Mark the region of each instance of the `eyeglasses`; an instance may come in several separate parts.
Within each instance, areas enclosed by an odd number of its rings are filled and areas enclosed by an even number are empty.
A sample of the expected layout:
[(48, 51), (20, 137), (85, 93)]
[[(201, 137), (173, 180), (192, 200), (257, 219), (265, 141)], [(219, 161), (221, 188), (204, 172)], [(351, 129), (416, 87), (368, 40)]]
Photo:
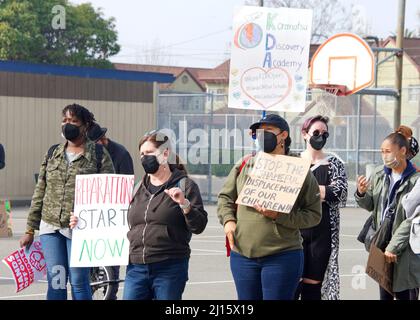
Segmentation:
[(313, 131), (312, 136), (319, 137), (317, 136), (322, 135), (326, 140), (329, 136), (329, 132), (326, 131), (321, 134), (319, 130), (314, 130), (314, 133)]

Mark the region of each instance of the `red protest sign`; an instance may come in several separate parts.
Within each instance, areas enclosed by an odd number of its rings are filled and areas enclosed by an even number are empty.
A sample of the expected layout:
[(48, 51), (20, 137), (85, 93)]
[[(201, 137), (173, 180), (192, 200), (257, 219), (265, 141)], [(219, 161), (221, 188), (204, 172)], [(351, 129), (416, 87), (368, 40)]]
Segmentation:
[(42, 251), (41, 243), (38, 241), (34, 241), (29, 250), (25, 251), (24, 247), (13, 252), (2, 260), (9, 268), (11, 271), (16, 284), (16, 292), (19, 292), (30, 286), (34, 281), (40, 280), (46, 277), (46, 272), (47, 270), (45, 260)]

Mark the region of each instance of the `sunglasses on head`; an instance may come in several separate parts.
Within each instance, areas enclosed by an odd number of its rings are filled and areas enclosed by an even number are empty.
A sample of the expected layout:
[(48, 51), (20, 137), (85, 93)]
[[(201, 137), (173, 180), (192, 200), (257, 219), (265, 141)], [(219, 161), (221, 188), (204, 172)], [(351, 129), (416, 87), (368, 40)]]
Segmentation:
[(324, 138), (328, 138), (329, 137), (329, 133), (326, 131), (321, 134), (319, 130), (314, 130), (314, 133), (313, 131), (312, 136), (318, 137), (316, 136), (322, 135)]

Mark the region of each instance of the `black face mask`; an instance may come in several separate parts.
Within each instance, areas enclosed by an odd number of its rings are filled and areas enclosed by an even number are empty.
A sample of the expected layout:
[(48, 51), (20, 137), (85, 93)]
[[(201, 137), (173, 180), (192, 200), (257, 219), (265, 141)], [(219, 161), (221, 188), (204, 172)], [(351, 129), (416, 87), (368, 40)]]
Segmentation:
[(77, 139), (80, 135), (80, 127), (77, 126), (69, 123), (67, 123), (63, 126), (62, 127), (62, 132), (66, 140), (73, 141)]
[(269, 153), (273, 152), (278, 144), (277, 141), (277, 135), (271, 132), (265, 131), (261, 132), (263, 133), (259, 133), (257, 137), (258, 141), (259, 148), (262, 149), (265, 153)]
[(159, 168), (160, 165), (155, 155), (143, 155), (141, 159), (141, 162), (144, 169), (146, 173), (151, 174), (153, 174), (157, 172)]
[(309, 141), (310, 144), (313, 149), (317, 150), (321, 150), (325, 145), (327, 141), (328, 136), (329, 136), (328, 132), (324, 132), (321, 136), (317, 130), (315, 130), (312, 136)]

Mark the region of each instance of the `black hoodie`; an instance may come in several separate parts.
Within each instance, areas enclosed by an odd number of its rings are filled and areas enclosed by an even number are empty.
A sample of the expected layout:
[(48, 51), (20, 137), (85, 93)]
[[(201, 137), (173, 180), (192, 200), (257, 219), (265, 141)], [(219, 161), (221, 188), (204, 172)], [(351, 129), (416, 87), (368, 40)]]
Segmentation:
[[(204, 209), (200, 192), (197, 184), (187, 176), (185, 172), (174, 168), (171, 176), (166, 184), (164, 185), (153, 195), (146, 189), (149, 182), (149, 175), (145, 175), (140, 185), (134, 191), (135, 193), (129, 207), (128, 216), (128, 221), (130, 229), (127, 235), (130, 242), (129, 258), (129, 262), (133, 264), (142, 264), (158, 262), (168, 259), (189, 257), (191, 251), (189, 245), (192, 233), (197, 234), (203, 232), (207, 223), (207, 213)], [(191, 202), (191, 209), (188, 214), (184, 214), (180, 206), (169, 197), (163, 190), (175, 187), (179, 187), (183, 188), (185, 184), (185, 197)]]

